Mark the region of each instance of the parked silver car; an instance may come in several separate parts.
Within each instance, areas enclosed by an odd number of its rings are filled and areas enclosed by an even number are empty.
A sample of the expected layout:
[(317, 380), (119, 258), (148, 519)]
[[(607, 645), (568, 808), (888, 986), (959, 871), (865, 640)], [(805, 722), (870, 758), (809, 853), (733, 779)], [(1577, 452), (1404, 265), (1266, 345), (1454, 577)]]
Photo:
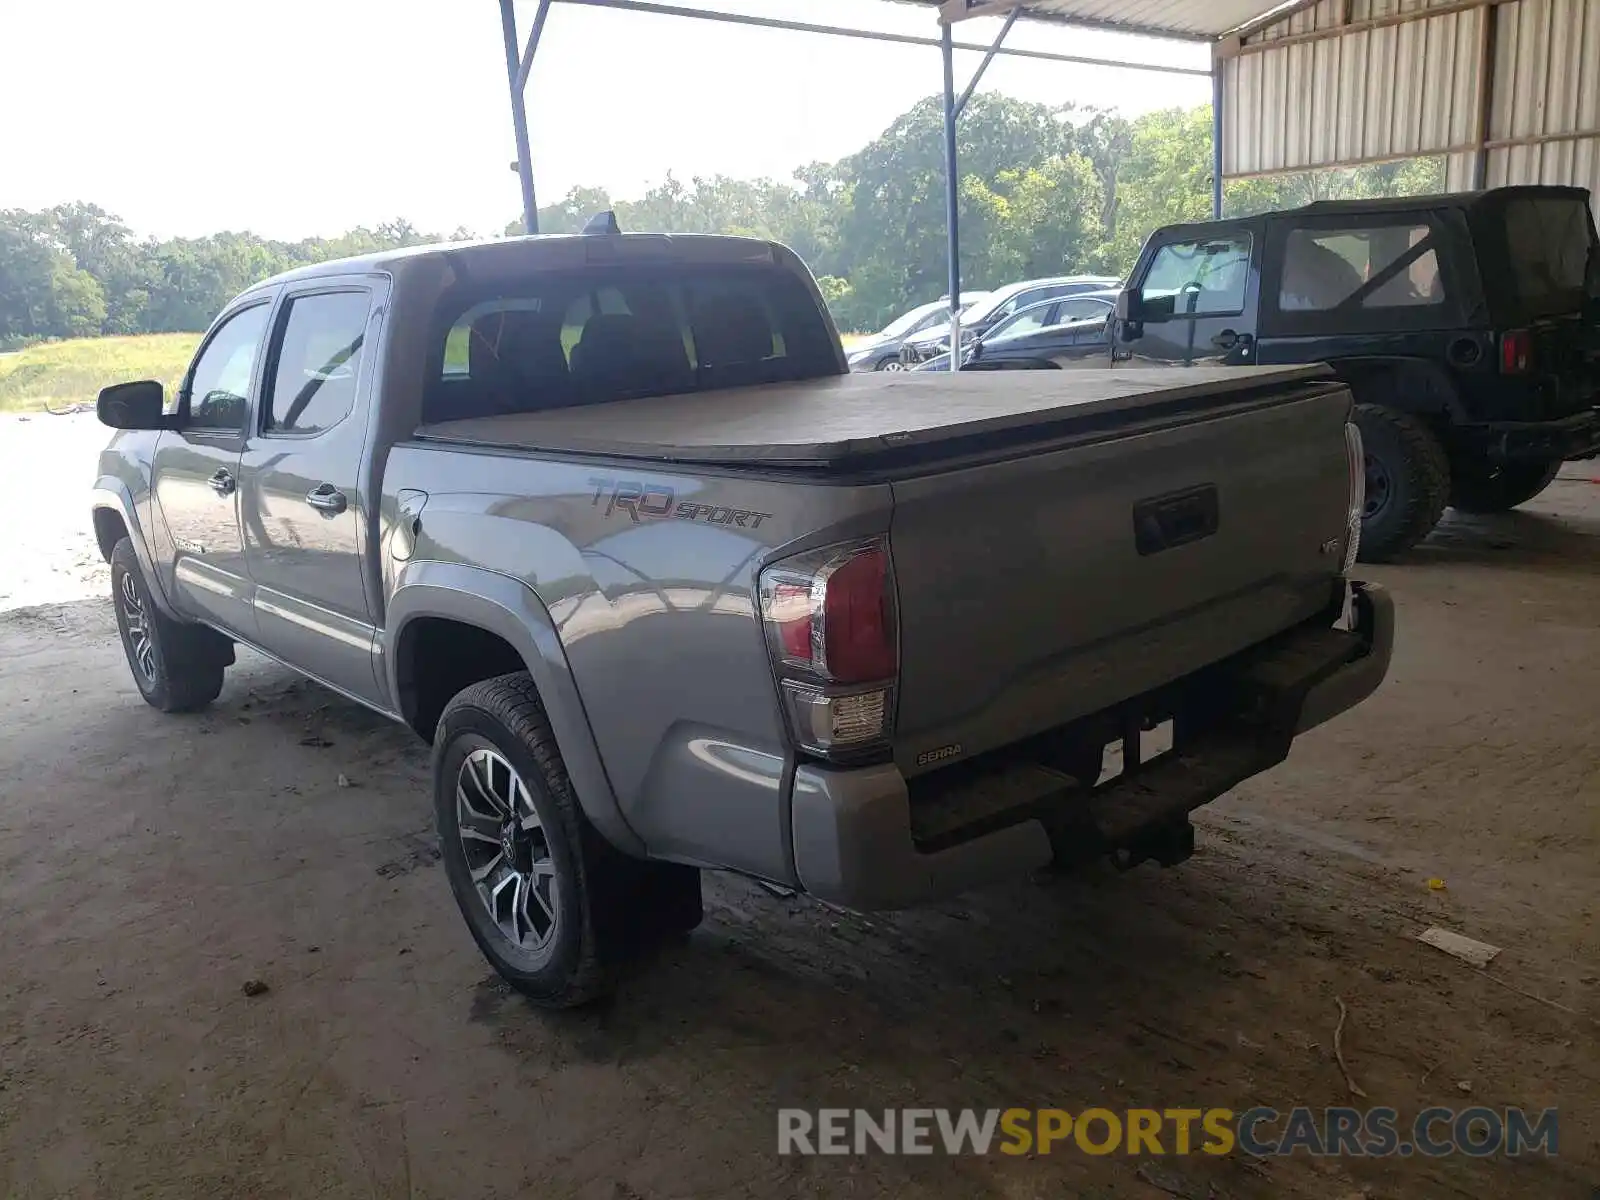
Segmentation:
[[(904, 369), (899, 352), (905, 340), (948, 322), (949, 304), (946, 298), (919, 306), (900, 316), (868, 340), (854, 346), (849, 352), (848, 363), (852, 371), (898, 371)], [(964, 292), (964, 312), (987, 300), (989, 292)]]

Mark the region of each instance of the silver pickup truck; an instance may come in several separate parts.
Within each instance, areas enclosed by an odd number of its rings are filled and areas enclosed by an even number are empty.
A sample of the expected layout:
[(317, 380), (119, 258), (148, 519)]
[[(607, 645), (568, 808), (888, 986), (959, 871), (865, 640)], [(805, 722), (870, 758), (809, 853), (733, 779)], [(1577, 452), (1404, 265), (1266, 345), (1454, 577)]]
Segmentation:
[(640, 942), (701, 920), (700, 868), (727, 869), (857, 909), (903, 907), (1040, 868), (1112, 856), (1122, 865), (1181, 862), (1193, 849), (1192, 810), (1285, 758), (1293, 737), (1370, 695), (1388, 670), (1394, 616), (1383, 589), (1350, 581), (1362, 507), (1362, 457), (1348, 390), (1319, 369), (849, 375), (839, 339), (807, 268), (782, 246), (733, 238), (598, 234), (417, 248), (301, 269), (249, 288), (212, 325), (172, 402), (150, 381), (107, 388), (98, 414), (119, 432), (101, 457), (92, 514), (133, 679), (158, 710), (190, 710), (214, 700), (242, 643), (409, 727), (432, 744), (436, 818), (448, 880), (475, 940), (498, 971), (541, 1004), (567, 1006), (593, 997)]

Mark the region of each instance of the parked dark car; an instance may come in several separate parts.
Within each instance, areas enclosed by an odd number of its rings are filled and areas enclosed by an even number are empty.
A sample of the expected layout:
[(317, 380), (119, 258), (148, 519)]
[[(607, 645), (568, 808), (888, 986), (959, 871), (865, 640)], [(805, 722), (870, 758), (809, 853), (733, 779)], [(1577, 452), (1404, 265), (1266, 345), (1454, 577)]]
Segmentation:
[(1553, 480), (1562, 461), (1600, 454), (1600, 246), (1586, 189), (1526, 186), (1421, 198), (1329, 202), (1241, 219), (1163, 228), (1151, 235), (1118, 306), (1118, 356), (1140, 363), (1261, 365), (1328, 362), (1355, 393), (1365, 461), (1363, 556), (1376, 562), (1391, 558), (1425, 538), (1448, 504), (1468, 512), (1501, 512), (1536, 496)]
[[(1011, 316), (1046, 300), (1119, 288), (1121, 284), (1117, 278), (1097, 276), (1065, 276), (1014, 283), (991, 293), (987, 301), (974, 306), (962, 316), (962, 342), (975, 341)], [(901, 351), (904, 364), (910, 366), (949, 351), (950, 332), (947, 322), (906, 340)]]
[[(1017, 364), (1031, 366), (1058, 366), (1069, 360), (1105, 359), (1104, 366), (1109, 366), (1108, 324), (1118, 292), (1105, 291), (1044, 302), (1019, 312), (967, 347), (963, 369), (999, 369), (999, 364)], [(942, 354), (919, 365), (916, 370), (949, 370), (949, 354)]]
[[(948, 326), (949, 305), (947, 296), (939, 300), (918, 306), (901, 315), (869, 339), (854, 346), (848, 354), (848, 363), (852, 371), (904, 370), (900, 355), (900, 349), (905, 339), (935, 328)], [(964, 311), (986, 301), (990, 292), (963, 292)]]

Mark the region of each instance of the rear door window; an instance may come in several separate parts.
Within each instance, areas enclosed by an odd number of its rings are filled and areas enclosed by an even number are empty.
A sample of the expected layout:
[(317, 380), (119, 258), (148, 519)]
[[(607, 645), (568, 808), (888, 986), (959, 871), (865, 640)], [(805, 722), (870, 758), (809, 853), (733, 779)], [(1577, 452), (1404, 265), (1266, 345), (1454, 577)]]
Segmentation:
[(1331, 228), (1297, 228), (1288, 232), (1278, 297), (1278, 307), (1285, 312), (1330, 312), (1335, 310), (1401, 308), (1442, 305), (1446, 300), (1437, 251), (1429, 225), (1406, 222)]
[(337, 426), (353, 409), (362, 365), (370, 296), (365, 289), (298, 295), (289, 300), (278, 325), (281, 330), (273, 362), (268, 404), (264, 411), (263, 428), (268, 433), (314, 434)]
[(786, 270), (762, 267), (711, 266), (698, 268), (597, 270), (531, 279), (526, 287), (484, 295), (461, 294), (447, 300), (436, 327), (435, 368), (424, 404), (425, 423), (574, 406), (633, 398), (815, 378), (839, 373), (836, 348), (822, 311), (801, 279)]
[(1062, 302), (1057, 319), (1061, 322), (1070, 322), (1103, 319), (1109, 315), (1112, 305), (1108, 301), (1085, 298), (1077, 298)]

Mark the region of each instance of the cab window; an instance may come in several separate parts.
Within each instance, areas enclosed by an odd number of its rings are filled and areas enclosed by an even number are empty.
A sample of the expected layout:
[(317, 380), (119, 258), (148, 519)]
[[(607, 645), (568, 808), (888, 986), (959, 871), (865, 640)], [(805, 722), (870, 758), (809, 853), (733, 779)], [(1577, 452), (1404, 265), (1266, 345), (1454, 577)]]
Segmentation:
[(424, 423), (587, 405), (648, 396), (741, 387), (838, 374), (835, 345), (821, 311), (802, 280), (786, 270), (760, 266), (707, 265), (684, 269), (628, 266), (541, 277), (511, 289), (458, 294), (444, 302), (433, 332), (435, 361), (423, 403)]

